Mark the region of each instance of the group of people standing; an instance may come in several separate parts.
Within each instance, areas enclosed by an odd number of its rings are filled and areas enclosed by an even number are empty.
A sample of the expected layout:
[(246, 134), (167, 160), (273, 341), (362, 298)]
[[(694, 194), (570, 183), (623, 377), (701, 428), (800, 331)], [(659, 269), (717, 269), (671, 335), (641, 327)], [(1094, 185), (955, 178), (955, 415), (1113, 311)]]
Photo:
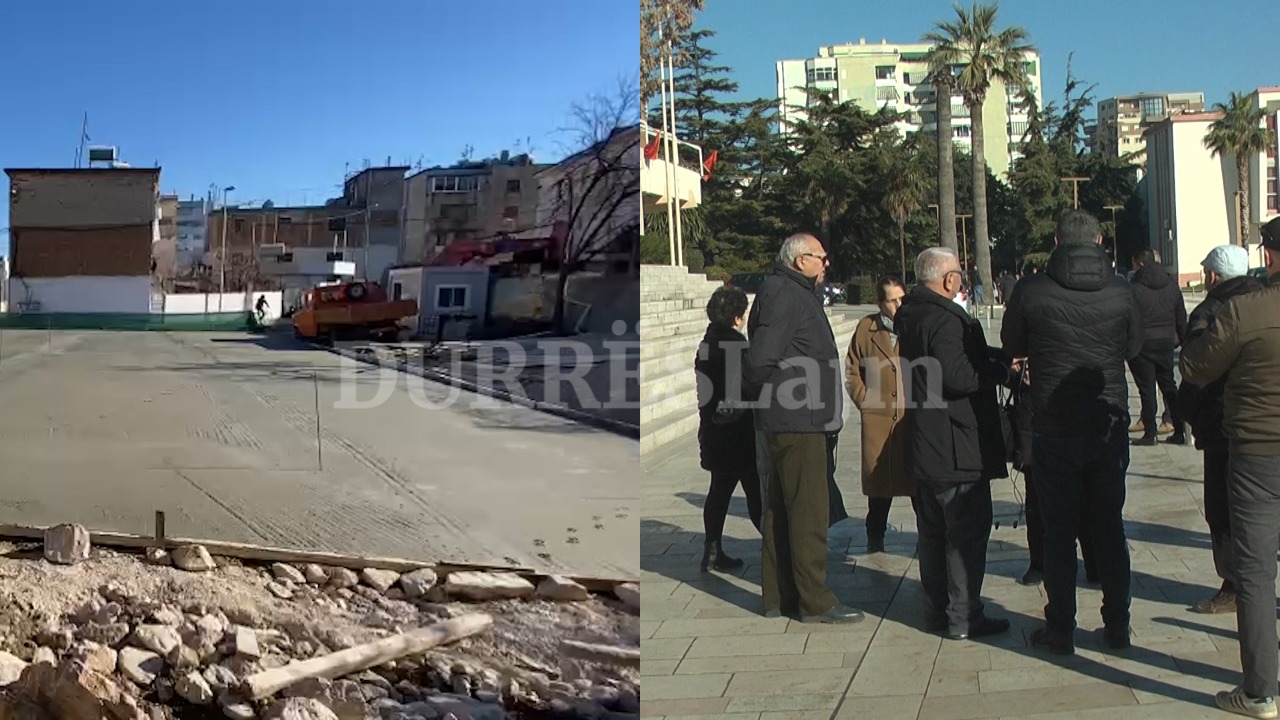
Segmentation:
[[(1264, 379), (1280, 362), (1280, 286), (1265, 290), (1249, 276), (1245, 250), (1220, 246), (1203, 261), (1208, 298), (1187, 318), (1180, 290), (1150, 254), (1138, 254), (1132, 283), (1115, 273), (1095, 217), (1076, 209), (1059, 218), (1048, 266), (999, 289), (1006, 306), (999, 349), (988, 346), (983, 328), (955, 301), (965, 277), (955, 251), (937, 246), (915, 259), (916, 288), (886, 277), (876, 287), (877, 312), (859, 321), (841, 368), (840, 353), (823, 307), (822, 284), (830, 261), (819, 239), (805, 233), (789, 237), (752, 304), (740, 289), (721, 287), (708, 302), (709, 328), (698, 355), (701, 461), (713, 478), (704, 508), (706, 535), (703, 571), (739, 569), (744, 562), (725, 554), (721, 538), (730, 497), (742, 486), (752, 522), (763, 535), (761, 583), (764, 615), (827, 623), (858, 622), (864, 613), (841, 602), (826, 583), (827, 529), (845, 515), (835, 478), (835, 439), (842, 428), (845, 393), (861, 413), (862, 489), (868, 499), (866, 552), (882, 552), (893, 499), (908, 497), (916, 517), (923, 628), (956, 641), (1007, 632), (1010, 622), (986, 613), (981, 597), (992, 519), (991, 480), (1008, 476), (1010, 464), (1026, 476), (1030, 567), (1021, 582), (1045, 585), (1045, 625), (1031, 634), (1031, 645), (1059, 655), (1075, 652), (1077, 542), (1089, 581), (1101, 584), (1103, 644), (1115, 650), (1130, 647), (1130, 572), (1123, 517), (1130, 449), (1127, 368), (1133, 372), (1142, 402), (1140, 445), (1156, 441), (1155, 387), (1159, 387), (1174, 426), (1168, 442), (1186, 443), (1186, 422), (1204, 454), (1206, 509), (1222, 588), (1196, 609), (1206, 612), (1238, 611), (1245, 682), (1217, 696), (1219, 707), (1253, 717), (1276, 718), (1277, 643), (1273, 601), (1280, 522), (1280, 396)], [(1268, 273), (1280, 274), (1280, 220), (1262, 228)], [(1182, 389), (1173, 383), (1174, 351), (1181, 345)], [(999, 387), (1011, 400), (1001, 406)]]

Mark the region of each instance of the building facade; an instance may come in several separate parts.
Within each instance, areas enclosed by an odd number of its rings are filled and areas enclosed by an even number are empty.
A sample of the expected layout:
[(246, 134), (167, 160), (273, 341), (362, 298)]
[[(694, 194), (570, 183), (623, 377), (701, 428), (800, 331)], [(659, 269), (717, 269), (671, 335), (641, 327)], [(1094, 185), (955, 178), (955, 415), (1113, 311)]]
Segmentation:
[(178, 269), (178, 231), (177, 222), (179, 198), (175, 195), (161, 195), (159, 201), (159, 236), (153, 249), (153, 258), (154, 262), (153, 275), (158, 289), (167, 292), (173, 292)]
[(180, 269), (190, 268), (202, 261), (206, 250), (206, 241), (205, 237), (208, 220), (209, 202), (203, 199), (192, 198), (184, 201), (180, 200), (177, 207), (177, 264)]
[[(937, 129), (936, 90), (926, 79), (928, 72), (926, 58), (933, 45), (925, 43), (891, 44), (884, 40), (879, 44), (867, 44), (864, 37), (860, 42), (821, 47), (814, 58), (777, 61), (776, 72), (781, 131), (785, 134), (789, 125), (803, 118), (808, 101), (807, 88), (829, 92), (840, 102), (853, 102), (871, 112), (887, 107), (903, 113), (906, 117), (897, 126), (902, 133), (921, 131), (935, 133)], [(993, 83), (986, 100), (982, 121), (987, 165), (998, 176), (1006, 175), (1013, 161), (1021, 157), (1020, 148), (1028, 126), (1028, 115), (1018, 98), (1009, 94), (999, 81)], [(971, 147), (972, 125), (968, 111), (959, 95), (951, 97), (953, 139), (956, 146), (967, 150)], [(1042, 105), (1040, 56), (1033, 52), (1026, 55), (1025, 71), (1038, 107)]]
[(160, 219), (158, 188), (159, 168), (88, 168), (84, 169), (5, 169), (10, 181), (10, 242), (12, 261), (9, 295), (11, 310), (22, 312), (98, 312), (145, 313), (151, 310), (153, 249), (159, 239)]
[(1265, 151), (1251, 160), (1251, 174), (1250, 203), (1252, 232), (1250, 242), (1255, 243), (1261, 241), (1257, 228), (1280, 215), (1280, 195), (1278, 191), (1277, 158), (1280, 153), (1280, 86), (1258, 88), (1253, 94), (1254, 106), (1264, 110), (1264, 124), (1271, 132), (1271, 143)]
[(1097, 122), (1086, 131), (1086, 145), (1090, 151), (1112, 158), (1130, 156), (1135, 164), (1146, 166), (1144, 130), (1169, 117), (1186, 113), (1199, 113), (1205, 109), (1204, 93), (1200, 92), (1182, 92), (1178, 93), (1141, 93), (1109, 98), (1099, 101), (1097, 108)]
[(536, 227), (539, 198), (538, 171), (551, 166), (536, 164), (528, 154), (512, 156), (505, 150), (498, 158), (426, 169), (409, 176), (406, 181), (407, 196), (404, 241), (399, 260), (404, 264), (425, 263), (442, 252), (452, 241), (475, 240), (528, 230)]

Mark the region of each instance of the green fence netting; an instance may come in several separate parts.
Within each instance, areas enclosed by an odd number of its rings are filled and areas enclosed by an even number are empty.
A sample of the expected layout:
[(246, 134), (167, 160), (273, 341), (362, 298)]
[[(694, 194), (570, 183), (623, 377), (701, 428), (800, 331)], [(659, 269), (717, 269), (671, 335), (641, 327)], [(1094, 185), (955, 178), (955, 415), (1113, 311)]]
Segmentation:
[(0, 314), (0, 328), (25, 329), (95, 330), (147, 331), (243, 331), (260, 329), (253, 312), (224, 312), (220, 313), (185, 314), (65, 313), (40, 313)]

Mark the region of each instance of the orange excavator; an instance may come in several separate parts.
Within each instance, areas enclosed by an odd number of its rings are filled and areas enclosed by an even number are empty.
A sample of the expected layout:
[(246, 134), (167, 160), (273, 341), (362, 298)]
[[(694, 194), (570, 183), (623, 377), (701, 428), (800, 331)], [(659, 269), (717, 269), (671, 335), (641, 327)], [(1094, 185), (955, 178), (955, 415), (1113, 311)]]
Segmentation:
[(394, 339), (399, 334), (401, 320), (418, 314), (418, 303), (413, 299), (391, 300), (384, 288), (375, 283), (360, 280), (319, 285), (305, 293), (301, 306), (292, 316), (295, 333), (300, 338), (332, 342), (341, 340)]

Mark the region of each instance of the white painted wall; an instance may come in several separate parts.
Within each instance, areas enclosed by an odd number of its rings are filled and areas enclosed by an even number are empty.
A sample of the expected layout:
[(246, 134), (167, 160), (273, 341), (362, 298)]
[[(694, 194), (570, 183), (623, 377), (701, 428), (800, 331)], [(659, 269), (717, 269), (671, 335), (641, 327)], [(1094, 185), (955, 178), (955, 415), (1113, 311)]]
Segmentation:
[(1237, 229), (1235, 221), (1234, 200), (1237, 184), (1234, 156), (1214, 157), (1202, 144), (1210, 125), (1210, 121), (1171, 122), (1173, 128), (1175, 217), (1174, 224), (1177, 249), (1177, 272), (1182, 285), (1194, 275), (1198, 277), (1203, 259), (1213, 247), (1236, 242)]
[(268, 304), (266, 315), (268, 319), (278, 318), (281, 312), (283, 300), (281, 291), (257, 291), (252, 293), (202, 294), (185, 293), (165, 295), (163, 310), (165, 314), (193, 314), (253, 311), (260, 296), (266, 296)]
[[(15, 312), (70, 313), (151, 313), (151, 279), (147, 276), (104, 277), (100, 276), (78, 276), (59, 278), (11, 278), (9, 282), (10, 305)], [(38, 303), (38, 307), (25, 305), (33, 301)]]

